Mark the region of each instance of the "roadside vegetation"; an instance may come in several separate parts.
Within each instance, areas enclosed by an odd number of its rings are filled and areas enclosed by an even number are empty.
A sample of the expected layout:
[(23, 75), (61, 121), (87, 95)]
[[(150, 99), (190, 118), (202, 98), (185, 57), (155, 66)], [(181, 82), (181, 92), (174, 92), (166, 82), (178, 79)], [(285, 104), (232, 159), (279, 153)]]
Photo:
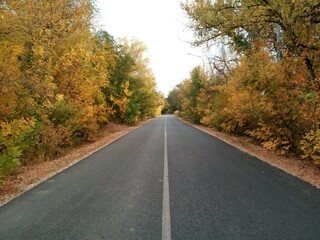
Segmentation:
[(0, 159), (0, 182), (20, 165), (25, 165), (55, 158), (67, 149), (87, 141), (93, 141), (102, 127), (110, 122), (133, 125), (144, 119), (161, 114), (164, 98), (162, 94), (156, 91), (156, 84), (146, 56), (146, 46), (141, 42), (135, 39), (130, 40), (126, 39), (116, 40), (105, 31), (96, 29), (94, 24), (95, 12), (94, 2), (90, 0), (67, 0), (27, 1), (14, 0), (10, 1), (0, 1)]
[(207, 62), (206, 66), (195, 67), (190, 73), (190, 77), (179, 84), (168, 94), (169, 112), (179, 111), (180, 116), (194, 123), (205, 125), (224, 132), (249, 136), (261, 143), (263, 147), (274, 151), (279, 154), (295, 154), (311, 161), (318, 165), (320, 164), (320, 17), (320, 5), (318, 0), (302, 0), (298, 1), (276, 0), (241, 0), (237, 1), (231, 0), (197, 0), (182, 2), (182, 7), (189, 18), (188, 27), (195, 33), (194, 46), (204, 46), (204, 55), (203, 59)]

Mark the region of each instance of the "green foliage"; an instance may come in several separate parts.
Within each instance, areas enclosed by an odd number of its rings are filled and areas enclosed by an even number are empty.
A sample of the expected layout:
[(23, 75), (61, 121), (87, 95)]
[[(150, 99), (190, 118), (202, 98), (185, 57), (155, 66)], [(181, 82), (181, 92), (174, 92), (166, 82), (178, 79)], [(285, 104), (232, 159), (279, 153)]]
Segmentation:
[(51, 104), (48, 106), (49, 114), (48, 118), (52, 124), (63, 124), (67, 122), (68, 120), (72, 119), (76, 115), (77, 111), (76, 107), (64, 100), (62, 95), (58, 95), (57, 97), (57, 101), (53, 104)]
[(200, 92), (203, 87), (204, 82), (206, 81), (208, 77), (204, 71), (201, 67), (195, 67), (190, 73), (190, 78), (184, 81), (179, 85), (169, 94), (170, 98), (168, 99), (170, 105), (178, 107), (180, 111), (179, 114), (183, 117), (197, 124), (200, 123), (201, 117), (198, 110), (198, 96)]
[(9, 123), (7, 122), (0, 122), (0, 181), (2, 181), (6, 175), (10, 174), (20, 163), (19, 158), (21, 155), (22, 151), (27, 149), (33, 145), (32, 139), (33, 133), (35, 129), (35, 119), (21, 119), (19, 120), (15, 120)]
[(154, 77), (151, 71), (148, 67), (149, 60), (145, 57), (146, 49), (145, 45), (141, 42), (135, 39), (130, 40), (126, 39), (122, 39), (119, 43), (115, 43), (116, 45), (113, 50), (116, 55), (116, 63), (115, 67), (110, 69), (110, 74), (109, 85), (103, 89), (105, 97), (107, 103), (112, 109), (110, 116), (112, 120), (132, 125), (145, 118), (157, 116), (162, 112), (158, 110), (163, 104), (163, 96), (155, 90), (156, 85)]
[(174, 89), (169, 92), (167, 100), (169, 105), (169, 109), (168, 109), (171, 114), (180, 109), (181, 106), (180, 105), (179, 91), (178, 87), (175, 87)]

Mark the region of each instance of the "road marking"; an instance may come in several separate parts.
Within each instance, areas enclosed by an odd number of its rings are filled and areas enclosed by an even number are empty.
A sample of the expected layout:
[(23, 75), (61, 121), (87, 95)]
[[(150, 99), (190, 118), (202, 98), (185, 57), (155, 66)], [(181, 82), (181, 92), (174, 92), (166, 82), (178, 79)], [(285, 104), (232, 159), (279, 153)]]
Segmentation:
[(164, 167), (163, 188), (163, 203), (162, 224), (162, 240), (171, 240), (171, 228), (170, 211), (169, 190), (169, 183), (168, 168), (168, 164), (167, 143), (167, 130), (166, 128), (167, 118), (165, 118), (164, 137)]

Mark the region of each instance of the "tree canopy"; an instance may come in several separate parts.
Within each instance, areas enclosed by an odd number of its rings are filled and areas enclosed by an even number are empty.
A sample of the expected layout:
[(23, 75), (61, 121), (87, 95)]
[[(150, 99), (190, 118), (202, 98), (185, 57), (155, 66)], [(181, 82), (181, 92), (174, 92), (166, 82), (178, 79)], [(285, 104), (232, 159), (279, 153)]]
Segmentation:
[(12, 0), (10, 1), (0, 1), (0, 156), (0, 180), (15, 169), (20, 164), (50, 159), (60, 154), (64, 149), (78, 144), (84, 141), (90, 141), (95, 139), (101, 127), (111, 121), (130, 124), (135, 124), (142, 119), (155, 116), (161, 112), (164, 97), (156, 89), (156, 83), (145, 54), (146, 48), (143, 43), (135, 39), (131, 40), (116, 40), (104, 30), (97, 31), (93, 23), (95, 12), (93, 0), (48, 0), (44, 1), (32, 0), (28, 1)]
[(197, 46), (201, 45), (207, 47), (223, 43), (228, 53), (233, 52), (235, 57), (222, 59), (214, 58), (208, 63), (216, 71), (204, 72), (209, 75), (201, 78), (201, 84), (195, 80), (195, 68), (191, 73), (189, 78), (178, 85), (170, 92), (168, 100), (170, 105), (179, 110), (182, 116), (194, 122), (199, 122), (223, 131), (252, 137), (261, 142), (264, 147), (271, 149), (281, 154), (294, 153), (320, 164), (320, 68), (320, 24), (320, 6), (319, 1), (255, 0), (196, 0), (185, 1), (180, 5), (189, 18), (188, 25), (193, 32), (195, 37), (193, 44)]

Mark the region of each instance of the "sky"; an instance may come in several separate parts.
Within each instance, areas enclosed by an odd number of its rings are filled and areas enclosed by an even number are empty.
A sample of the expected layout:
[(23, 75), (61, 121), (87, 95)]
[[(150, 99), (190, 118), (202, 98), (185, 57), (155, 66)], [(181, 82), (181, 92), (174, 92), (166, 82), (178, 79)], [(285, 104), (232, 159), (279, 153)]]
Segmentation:
[(129, 39), (134, 37), (145, 43), (148, 49), (148, 56), (150, 60), (150, 65), (156, 80), (158, 90), (162, 92), (167, 96), (168, 92), (174, 88), (178, 83), (189, 77), (192, 68), (203, 63), (201, 57), (201, 49), (192, 47), (190, 43), (193, 39), (193, 33), (186, 27), (187, 19), (185, 14), (180, 6), (180, 0), (97, 0), (97, 5), (100, 11), (99, 18), (99, 23), (103, 29), (116, 38), (128, 37)]

